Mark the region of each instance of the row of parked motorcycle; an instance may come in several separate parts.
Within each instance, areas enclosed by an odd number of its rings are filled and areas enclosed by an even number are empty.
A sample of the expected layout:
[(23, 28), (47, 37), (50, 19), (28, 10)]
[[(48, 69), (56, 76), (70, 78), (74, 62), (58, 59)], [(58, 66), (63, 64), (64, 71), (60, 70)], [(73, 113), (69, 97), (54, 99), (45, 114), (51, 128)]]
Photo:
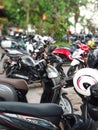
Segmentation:
[[(29, 129), (30, 130), (84, 130), (82, 129), (91, 130), (97, 130), (98, 128), (97, 100), (98, 96), (97, 93), (98, 83), (97, 85), (98, 80), (97, 76), (98, 70), (91, 68), (90, 63), (94, 63), (90, 61), (92, 61), (93, 55), (96, 52), (97, 48), (93, 39), (86, 44), (82, 43), (80, 40), (76, 39), (70, 46), (66, 47), (57, 47), (53, 45), (56, 41), (52, 37), (48, 36), (43, 36), (36, 34), (32, 35), (28, 35), (23, 33), (15, 33), (15, 36), (6, 36), (1, 39), (1, 48), (3, 51), (1, 58), (3, 65), (4, 73), (6, 77), (4, 78), (0, 78), (0, 121), (0, 125), (7, 130), (25, 130)], [(74, 110), (71, 102), (67, 96), (66, 88), (74, 85), (74, 89), (81, 98), (83, 102), (81, 109), (81, 115), (74, 114)], [(29, 87), (37, 83), (42, 86), (43, 90), (39, 104), (33, 104), (27, 103), (26, 95), (28, 91)], [(67, 65), (65, 64), (69, 63), (69, 68), (66, 75), (63, 69), (63, 64)]]

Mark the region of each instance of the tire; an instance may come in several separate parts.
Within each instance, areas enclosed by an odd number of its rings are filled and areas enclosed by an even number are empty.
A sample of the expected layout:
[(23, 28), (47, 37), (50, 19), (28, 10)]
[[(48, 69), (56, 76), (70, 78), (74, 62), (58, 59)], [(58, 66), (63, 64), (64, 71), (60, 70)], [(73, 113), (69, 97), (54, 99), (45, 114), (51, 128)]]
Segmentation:
[(75, 73), (77, 66), (70, 66), (67, 72), (67, 77), (73, 77), (73, 76)]
[(65, 73), (62, 67), (61, 67), (57, 68), (57, 69), (60, 74), (60, 76), (65, 77), (66, 77)]
[(65, 85), (66, 84), (66, 80), (67, 78), (63, 68), (61, 67), (57, 68), (57, 69), (60, 75), (61, 82)]
[(64, 64), (69, 65), (71, 63), (71, 59), (70, 61), (66, 56), (61, 54), (57, 54), (63, 61)]
[(84, 68), (86, 67), (82, 64), (81, 64), (74, 66), (70, 66), (67, 72), (67, 77), (73, 78), (74, 74), (79, 70), (83, 68)]
[(60, 105), (61, 105), (64, 112), (64, 114), (72, 114), (73, 112), (73, 107), (71, 102), (68, 97), (67, 97), (65, 93), (64, 92), (61, 96), (61, 98), (59, 104)]

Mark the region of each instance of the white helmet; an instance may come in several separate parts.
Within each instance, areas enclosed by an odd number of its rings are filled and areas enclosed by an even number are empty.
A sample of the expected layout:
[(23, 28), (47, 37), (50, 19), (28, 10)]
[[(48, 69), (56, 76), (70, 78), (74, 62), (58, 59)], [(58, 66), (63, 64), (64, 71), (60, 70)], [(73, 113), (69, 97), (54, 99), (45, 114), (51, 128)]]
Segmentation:
[(90, 68), (81, 68), (83, 69), (78, 70), (74, 76), (73, 78), (73, 82), (75, 90), (80, 94), (86, 96), (90, 96), (91, 95), (90, 88), (90, 87), (98, 82), (98, 70)]

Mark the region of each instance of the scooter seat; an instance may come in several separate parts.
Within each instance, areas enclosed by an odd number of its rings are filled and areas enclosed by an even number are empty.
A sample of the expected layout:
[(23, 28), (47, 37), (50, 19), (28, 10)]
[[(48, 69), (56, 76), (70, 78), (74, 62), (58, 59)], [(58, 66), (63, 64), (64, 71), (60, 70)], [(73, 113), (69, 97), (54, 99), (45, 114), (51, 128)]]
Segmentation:
[(28, 90), (28, 86), (25, 80), (21, 79), (17, 79), (9, 78), (0, 78), (0, 83), (5, 83), (9, 84), (18, 89)]
[(29, 103), (13, 102), (0, 102), (0, 112), (4, 112), (18, 114), (32, 116), (34, 117), (46, 119), (52, 122), (53, 123), (58, 124), (60, 120), (61, 116), (63, 113), (62, 107), (56, 104), (52, 103), (43, 103), (37, 104), (33, 103), (35, 104)]

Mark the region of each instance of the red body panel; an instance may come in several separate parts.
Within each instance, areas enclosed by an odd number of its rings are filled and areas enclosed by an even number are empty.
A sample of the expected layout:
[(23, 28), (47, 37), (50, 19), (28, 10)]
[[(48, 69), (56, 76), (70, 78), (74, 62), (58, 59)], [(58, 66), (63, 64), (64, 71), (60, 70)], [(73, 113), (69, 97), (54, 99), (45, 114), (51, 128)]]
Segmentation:
[[(60, 47), (58, 48), (57, 48), (51, 53), (56, 54), (63, 55), (64, 56), (68, 59), (72, 61), (74, 59), (71, 57), (71, 53), (69, 49), (65, 47)], [(87, 53), (90, 49), (90, 47), (80, 42), (78, 42), (78, 47), (85, 51)]]
[(87, 51), (91, 50), (90, 49), (90, 47), (84, 44), (80, 43), (79, 42), (79, 46), (82, 50)]
[(63, 55), (69, 59), (70, 60), (74, 60), (71, 58), (71, 54), (69, 50), (64, 48), (57, 48), (51, 53), (55, 54), (59, 54)]

